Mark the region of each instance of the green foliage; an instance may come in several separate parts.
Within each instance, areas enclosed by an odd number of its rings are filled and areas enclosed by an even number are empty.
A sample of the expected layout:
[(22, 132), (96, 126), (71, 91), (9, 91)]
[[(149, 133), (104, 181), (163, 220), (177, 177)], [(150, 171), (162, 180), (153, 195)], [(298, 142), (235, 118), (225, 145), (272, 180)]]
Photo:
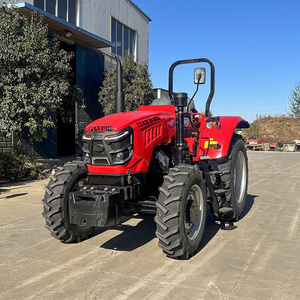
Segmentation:
[[(123, 85), (125, 97), (125, 107), (126, 111), (131, 111), (136, 110), (141, 105), (149, 105), (154, 99), (153, 89), (147, 65), (141, 64), (136, 63), (133, 56), (126, 55), (122, 60), (123, 64)], [(117, 67), (113, 67), (106, 70), (104, 80), (100, 88), (99, 97), (99, 101), (102, 106), (103, 111), (106, 115), (114, 112), (115, 106), (115, 97), (117, 80), (116, 77), (117, 71)]]
[(0, 183), (20, 181), (29, 180), (39, 179), (41, 172), (41, 167), (36, 164), (34, 160), (27, 155), (19, 152), (15, 150), (11, 153), (7, 154), (0, 153)]
[(74, 54), (61, 50), (58, 41), (49, 35), (47, 26), (43, 24), (42, 17), (35, 12), (28, 16), (22, 15), (19, 9), (2, 6), (0, 10), (0, 97), (0, 129), (6, 136), (10, 136), (13, 131), (19, 131), (19, 138), (23, 129), (27, 129), (28, 135), (31, 141), (40, 141), (47, 137), (47, 129), (55, 126), (55, 116), (52, 112), (61, 112), (65, 118), (71, 115), (75, 100), (82, 101), (82, 95), (77, 87), (71, 86), (70, 81), (70, 74), (71, 70), (70, 61)]
[(291, 91), (291, 97), (289, 97), (290, 102), (290, 106), (291, 110), (293, 116), (298, 117), (300, 117), (300, 82), (299, 82), (295, 85), (295, 89)]

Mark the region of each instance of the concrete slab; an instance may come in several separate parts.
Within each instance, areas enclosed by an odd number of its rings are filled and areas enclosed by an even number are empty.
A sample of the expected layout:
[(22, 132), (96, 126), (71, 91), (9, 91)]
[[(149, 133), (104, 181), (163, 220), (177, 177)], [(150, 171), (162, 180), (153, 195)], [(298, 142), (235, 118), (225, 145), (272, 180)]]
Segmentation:
[(232, 231), (222, 230), (220, 225), (209, 213), (200, 251), (188, 261), (173, 260), (166, 257), (157, 245), (153, 216), (131, 218), (124, 219), (122, 225), (106, 229), (98, 229), (93, 237), (78, 244), (63, 244), (51, 237), (49, 233), (44, 227), (44, 221), (41, 215), (42, 210), (43, 186), (47, 184), (47, 180), (0, 186), (0, 299), (44, 299), (120, 299), (263, 299), (300, 299), (300, 227), (300, 153), (256, 152), (248, 152), (249, 160), (249, 183), (247, 205), (241, 220), (234, 224), (238, 227)]

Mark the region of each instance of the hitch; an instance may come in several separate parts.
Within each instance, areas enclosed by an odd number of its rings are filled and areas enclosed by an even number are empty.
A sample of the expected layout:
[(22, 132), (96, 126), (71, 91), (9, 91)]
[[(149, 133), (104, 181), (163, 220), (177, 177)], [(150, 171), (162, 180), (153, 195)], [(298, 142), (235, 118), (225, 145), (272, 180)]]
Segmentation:
[(70, 224), (82, 226), (94, 226), (105, 227), (120, 224), (120, 220), (122, 215), (123, 195), (124, 193), (123, 189), (118, 189), (114, 188), (110, 190), (107, 188), (103, 190), (95, 190), (92, 186), (89, 190), (81, 191), (77, 191), (69, 193), (69, 220)]

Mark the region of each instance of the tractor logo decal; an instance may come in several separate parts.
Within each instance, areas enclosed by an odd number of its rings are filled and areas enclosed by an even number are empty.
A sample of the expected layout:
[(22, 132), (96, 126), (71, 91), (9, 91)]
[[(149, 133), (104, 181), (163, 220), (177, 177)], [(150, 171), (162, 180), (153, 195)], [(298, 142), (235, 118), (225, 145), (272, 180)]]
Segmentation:
[(140, 121), (135, 124), (139, 127), (143, 127), (143, 126), (151, 124), (160, 120), (161, 119), (157, 116), (155, 117), (141, 121)]
[(113, 130), (112, 126), (89, 126), (88, 129), (88, 131), (113, 131)]
[(207, 141), (205, 141), (204, 148), (207, 148), (205, 149), (210, 148), (217, 149), (218, 147), (218, 141), (214, 141), (213, 138), (209, 138), (209, 140)]

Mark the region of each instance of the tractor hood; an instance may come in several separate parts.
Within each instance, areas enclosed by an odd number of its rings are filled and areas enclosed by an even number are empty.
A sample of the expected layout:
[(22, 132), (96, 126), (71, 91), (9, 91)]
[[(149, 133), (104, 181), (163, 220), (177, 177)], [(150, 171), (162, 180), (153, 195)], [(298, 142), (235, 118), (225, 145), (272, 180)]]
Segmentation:
[(123, 112), (109, 115), (96, 120), (86, 126), (85, 131), (116, 131), (121, 130), (129, 126), (137, 126), (139, 127), (145, 125), (151, 124), (160, 120), (162, 116), (166, 115), (170, 116), (170, 113), (162, 111), (134, 111), (132, 112)]
[(83, 148), (85, 160), (88, 164), (89, 173), (94, 174), (128, 174), (128, 169), (132, 173), (147, 172), (154, 149), (159, 145), (166, 145), (170, 143), (175, 135), (175, 118), (174, 105), (166, 106), (145, 106), (139, 107), (139, 111), (117, 113), (98, 119), (86, 126), (83, 138)]

